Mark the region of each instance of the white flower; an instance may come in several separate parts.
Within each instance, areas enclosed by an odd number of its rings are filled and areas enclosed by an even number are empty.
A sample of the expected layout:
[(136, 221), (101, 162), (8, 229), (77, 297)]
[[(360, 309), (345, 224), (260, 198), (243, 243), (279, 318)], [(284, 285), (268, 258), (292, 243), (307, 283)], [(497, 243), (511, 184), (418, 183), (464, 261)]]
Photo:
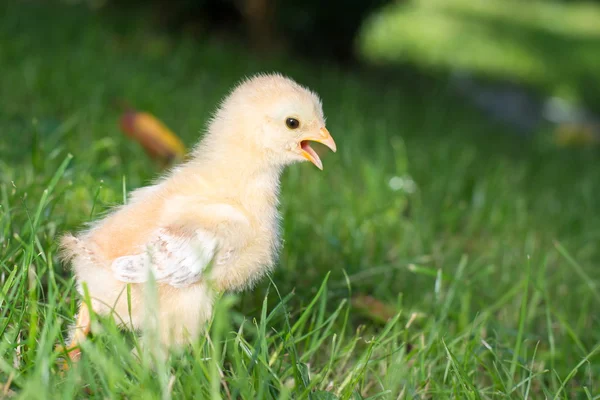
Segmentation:
[(414, 193), (417, 188), (416, 184), (413, 179), (409, 176), (405, 176), (401, 177), (395, 176), (390, 179), (388, 184), (393, 191), (399, 191), (401, 190), (407, 193)]

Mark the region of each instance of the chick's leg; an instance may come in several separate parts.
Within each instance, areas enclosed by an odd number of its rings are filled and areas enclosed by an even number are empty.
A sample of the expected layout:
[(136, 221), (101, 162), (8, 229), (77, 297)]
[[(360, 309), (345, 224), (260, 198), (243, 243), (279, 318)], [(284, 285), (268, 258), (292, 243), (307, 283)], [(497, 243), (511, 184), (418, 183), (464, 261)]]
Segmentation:
[(72, 361), (79, 361), (81, 354), (80, 345), (86, 338), (90, 331), (91, 321), (88, 307), (86, 303), (82, 303), (80, 306), (76, 323), (74, 327), (74, 332), (69, 344), (63, 347), (59, 347), (59, 350), (66, 352)]

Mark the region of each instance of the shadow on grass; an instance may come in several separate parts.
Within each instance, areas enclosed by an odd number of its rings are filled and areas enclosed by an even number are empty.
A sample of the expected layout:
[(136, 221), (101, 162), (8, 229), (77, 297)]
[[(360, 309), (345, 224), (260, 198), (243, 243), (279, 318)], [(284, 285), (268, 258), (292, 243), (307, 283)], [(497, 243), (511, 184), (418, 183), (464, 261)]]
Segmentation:
[[(469, 10), (447, 9), (445, 13), (471, 29), (478, 32), (483, 36), (496, 43), (514, 43), (529, 52), (531, 57), (544, 67), (540, 71), (540, 76), (530, 76), (535, 85), (549, 91), (556, 89), (560, 90), (564, 87), (575, 92), (582, 102), (595, 110), (600, 112), (600, 75), (596, 72), (600, 70), (600, 37), (575, 33), (560, 33), (532, 25), (513, 19), (512, 20), (499, 16), (479, 14)], [(498, 72), (497, 77), (503, 78), (502, 74)]]

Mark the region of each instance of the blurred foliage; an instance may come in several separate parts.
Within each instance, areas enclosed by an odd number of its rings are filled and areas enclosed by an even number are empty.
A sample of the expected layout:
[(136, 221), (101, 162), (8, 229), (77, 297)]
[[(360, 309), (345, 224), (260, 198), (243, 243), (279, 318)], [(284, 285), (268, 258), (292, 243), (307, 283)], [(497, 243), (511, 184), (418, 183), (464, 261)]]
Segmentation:
[(360, 52), (366, 60), (382, 64), (396, 64), (411, 63), (436, 69), (469, 70), (490, 78), (506, 78), (541, 89), (547, 94), (586, 104), (596, 110), (600, 109), (600, 4), (587, 2), (520, 2), (501, 0), (480, 1), (460, 0), (415, 0), (391, 4), (370, 17), (361, 29), (357, 44)]
[(326, 3), (319, 0), (149, 0), (105, 0), (105, 5), (114, 6), (153, 8), (160, 23), (172, 30), (191, 30), (197, 33), (216, 33), (248, 37), (251, 45), (267, 50), (283, 47), (292, 50), (297, 57), (323, 57), (346, 61), (353, 58), (353, 41), (364, 18), (379, 7), (391, 0), (332, 0)]
[(305, 53), (329, 54), (339, 58), (348, 58), (352, 56), (354, 39), (364, 18), (372, 12), (387, 3), (392, 3), (388, 0), (333, 0), (326, 2), (319, 0), (283, 0), (278, 3), (277, 23), (279, 30), (290, 39), (291, 44)]

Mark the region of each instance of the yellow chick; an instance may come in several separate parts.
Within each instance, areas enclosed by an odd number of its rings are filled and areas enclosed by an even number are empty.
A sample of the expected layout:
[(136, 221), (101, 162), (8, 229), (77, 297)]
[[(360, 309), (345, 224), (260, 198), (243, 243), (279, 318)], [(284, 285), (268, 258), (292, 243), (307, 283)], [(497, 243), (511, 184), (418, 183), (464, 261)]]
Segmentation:
[[(66, 234), (60, 242), (63, 260), (71, 262), (79, 291), (83, 296), (85, 284), (89, 293), (93, 311), (101, 315), (111, 314), (127, 328), (140, 329), (147, 311), (144, 299), (144, 286), (152, 274), (157, 285), (158, 309), (153, 310), (158, 317), (161, 342), (168, 347), (183, 345), (198, 336), (211, 316), (214, 296), (217, 292), (242, 290), (251, 286), (273, 268), (280, 245), (278, 202), (281, 172), (285, 166), (308, 159), (321, 170), (323, 165), (316, 152), (309, 146), (310, 141), (322, 143), (335, 152), (336, 144), (326, 128), (320, 99), (314, 92), (279, 74), (256, 75), (240, 83), (224, 100), (209, 122), (207, 131), (187, 161), (150, 186), (131, 192), (130, 200), (77, 236)], [(85, 302), (81, 303), (76, 324), (67, 349), (71, 359), (77, 360), (80, 355), (78, 345), (90, 331), (90, 315)], [(129, 303), (126, 287), (127, 283), (131, 285)]]

